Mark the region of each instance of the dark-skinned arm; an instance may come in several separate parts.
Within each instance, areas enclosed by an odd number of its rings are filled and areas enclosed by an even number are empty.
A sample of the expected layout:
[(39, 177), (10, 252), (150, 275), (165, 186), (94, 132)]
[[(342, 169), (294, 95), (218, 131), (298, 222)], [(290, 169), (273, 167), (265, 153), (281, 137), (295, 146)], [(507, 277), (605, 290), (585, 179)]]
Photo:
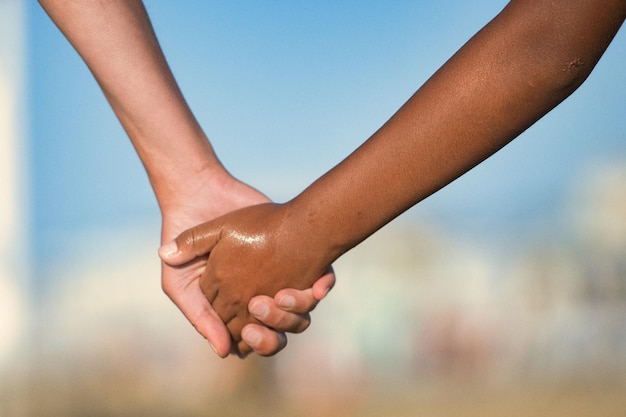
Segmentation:
[(178, 264), (211, 252), (201, 286), (237, 342), (247, 338), (246, 324), (254, 321), (245, 308), (248, 299), (257, 294), (270, 294), (282, 287), (305, 288), (335, 260), (406, 210), (451, 182), (498, 151), (564, 100), (582, 84), (597, 63), (622, 24), (626, 14), (626, 0), (512, 0), (503, 11), (471, 39), (422, 86), (383, 127), (347, 158), (292, 200), (282, 205), (270, 204), (243, 209), (183, 233), (161, 254), (167, 263)]

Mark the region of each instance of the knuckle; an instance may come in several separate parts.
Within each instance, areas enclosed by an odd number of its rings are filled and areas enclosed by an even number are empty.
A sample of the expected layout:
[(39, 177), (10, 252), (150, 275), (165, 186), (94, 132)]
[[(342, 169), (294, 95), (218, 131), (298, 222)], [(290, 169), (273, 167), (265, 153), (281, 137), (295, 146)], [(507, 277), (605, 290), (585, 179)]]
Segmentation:
[(307, 312), (307, 314), (299, 314), (294, 316), (293, 314), (283, 314), (277, 317), (276, 321), (273, 327), (280, 330), (292, 333), (301, 333), (309, 327), (310, 323), (310, 316)]
[(278, 316), (277, 315), (275, 322), (275, 328), (288, 330), (293, 327), (293, 323), (291, 322), (290, 317), (288, 314), (282, 314)]

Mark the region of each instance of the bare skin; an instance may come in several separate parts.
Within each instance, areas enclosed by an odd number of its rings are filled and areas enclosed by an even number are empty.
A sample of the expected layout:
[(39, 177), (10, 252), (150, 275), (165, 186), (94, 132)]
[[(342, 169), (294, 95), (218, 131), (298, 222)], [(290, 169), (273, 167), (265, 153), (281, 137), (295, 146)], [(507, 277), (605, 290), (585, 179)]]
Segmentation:
[(255, 323), (246, 308), (248, 300), (256, 294), (272, 294), (282, 287), (305, 288), (335, 260), (406, 210), (454, 180), (499, 150), (565, 99), (584, 82), (621, 26), (626, 15), (626, 0), (512, 0), (497, 17), (478, 33), (430, 78), (386, 124), (346, 159), (292, 200), (282, 205), (272, 203), (242, 209), (185, 232), (161, 250), (162, 259), (172, 265), (184, 263), (203, 255), (210, 254), (200, 285), (219, 315), (225, 320), (234, 339), (245, 345), (249, 323)]
[[(96, 2), (92, 1), (40, 0), (42, 6), (88, 65), (132, 142), (146, 170), (162, 213), (162, 242), (169, 241), (185, 229), (240, 208), (270, 201), (262, 193), (232, 177), (221, 164), (207, 138), (185, 101), (163, 55), (142, 2), (136, 0)], [(268, 312), (253, 329), (257, 335), (252, 346), (242, 345), (235, 353), (243, 355), (252, 349), (263, 355), (275, 354), (287, 344), (284, 332), (302, 331), (310, 321), (309, 313), (334, 282), (333, 273), (324, 276), (311, 287), (303, 291), (285, 289), (273, 298), (261, 297), (254, 300)], [(206, 261), (199, 259), (182, 267), (162, 264), (162, 285), (165, 292), (195, 327), (210, 343), (219, 356), (227, 356), (233, 347), (226, 327), (204, 296), (199, 285), (199, 272)]]

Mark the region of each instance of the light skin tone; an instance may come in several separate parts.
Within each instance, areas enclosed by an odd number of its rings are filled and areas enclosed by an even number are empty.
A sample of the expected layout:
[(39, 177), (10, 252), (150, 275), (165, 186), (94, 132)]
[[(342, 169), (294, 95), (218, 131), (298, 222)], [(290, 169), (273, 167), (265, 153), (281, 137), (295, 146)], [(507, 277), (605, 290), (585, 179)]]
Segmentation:
[(454, 180), (503, 147), (566, 98), (584, 82), (621, 26), (626, 15), (626, 0), (512, 0), (498, 16), (469, 41), (407, 101), (391, 119), (351, 155), (292, 200), (284, 204), (266, 204), (242, 209), (182, 233), (177, 239), (161, 248), (160, 255), (170, 265), (182, 265), (210, 253), (200, 281), (202, 289), (237, 341), (243, 344), (258, 336), (254, 327), (254, 308), (247, 309), (248, 300), (259, 294), (272, 295), (283, 287), (307, 288), (331, 263), (403, 212)]
[[(162, 242), (169, 241), (186, 229), (246, 206), (270, 202), (264, 194), (232, 177), (221, 164), (206, 136), (185, 101), (163, 55), (142, 2), (110, 0), (104, 2), (59, 0), (40, 0), (41, 5), (88, 65), (133, 144), (146, 170), (162, 213)], [(229, 332), (204, 295), (199, 285), (199, 272), (207, 260), (199, 258), (183, 266), (162, 265), (162, 286), (166, 293), (195, 327), (209, 342), (219, 356), (224, 357), (231, 353), (244, 355), (253, 350), (262, 355), (271, 355), (282, 349), (286, 343), (285, 332), (300, 332), (310, 324), (309, 313), (332, 286), (335, 278), (331, 270), (321, 275), (307, 287), (296, 290), (286, 288), (269, 296), (255, 297), (250, 304), (264, 313), (252, 327), (258, 336), (249, 344), (232, 344)]]

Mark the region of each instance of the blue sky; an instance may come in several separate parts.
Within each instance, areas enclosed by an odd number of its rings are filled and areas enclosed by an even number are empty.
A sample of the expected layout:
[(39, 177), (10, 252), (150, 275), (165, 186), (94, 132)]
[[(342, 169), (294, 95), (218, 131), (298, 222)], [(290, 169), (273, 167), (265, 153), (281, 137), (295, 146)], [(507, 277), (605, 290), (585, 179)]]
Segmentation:
[[(147, 1), (147, 7), (167, 58), (193, 110), (229, 171), (279, 200), (288, 199), (341, 160), (382, 125), (425, 80), (471, 36), (499, 12), (507, 2), (499, 0), (469, 2), (442, 0), (435, 2), (406, 1), (236, 2), (194, 1), (183, 2)], [(138, 224), (158, 227), (158, 212), (148, 182), (134, 151), (85, 65), (35, 2), (28, 2), (28, 76), (33, 215), (37, 254), (44, 257), (53, 254), (59, 238), (86, 229), (122, 228)], [(408, 216), (423, 216), (459, 229), (476, 230), (490, 226), (505, 233), (535, 218), (552, 214), (571, 185), (580, 179), (581, 169), (588, 162), (618, 155), (626, 157), (626, 79), (626, 36), (622, 30), (586, 84), (571, 98), (493, 158), (415, 209)]]

